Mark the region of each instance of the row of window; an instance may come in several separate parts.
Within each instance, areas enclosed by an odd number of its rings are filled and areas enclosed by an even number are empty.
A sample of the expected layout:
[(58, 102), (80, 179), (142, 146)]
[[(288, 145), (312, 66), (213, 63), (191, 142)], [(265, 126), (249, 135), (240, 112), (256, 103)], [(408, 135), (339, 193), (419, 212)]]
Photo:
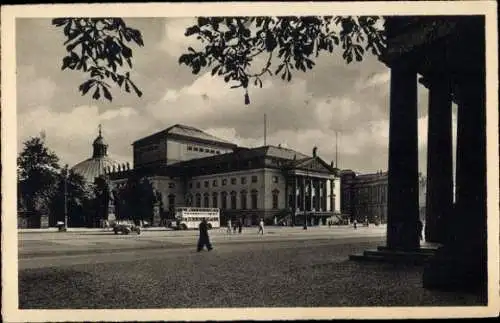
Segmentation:
[(206, 148), (194, 146), (187, 146), (187, 150), (190, 151), (202, 152), (207, 153), (215, 154), (219, 154), (222, 153), (218, 150), (217, 150)]
[(200, 222), (204, 219), (205, 219), (209, 222), (215, 222), (219, 221), (219, 218), (215, 217), (208, 218), (206, 217), (192, 217), (188, 218), (183, 219), (188, 222)]
[[(240, 180), (241, 184), (243, 185), (247, 184), (247, 177), (241, 177)], [(232, 185), (236, 185), (237, 183), (237, 178), (234, 177), (230, 179), (231, 186)], [(251, 176), (251, 183), (257, 183), (258, 181), (258, 177), (256, 176)], [(218, 187), (218, 181), (219, 180), (216, 179), (212, 180), (212, 187)], [(225, 178), (221, 181), (221, 186), (226, 186), (229, 179)], [(204, 181), (204, 188), (209, 188), (210, 184), (208, 180)], [(273, 176), (273, 183), (278, 183), (278, 178), (277, 176)], [(201, 182), (196, 182), (196, 187), (197, 189), (201, 188)], [(189, 188), (191, 189), (193, 188), (193, 184), (191, 181), (189, 184)]]
[[(193, 197), (190, 193), (187, 198), (187, 206), (204, 207), (210, 207), (217, 208), (219, 207), (218, 198), (219, 193), (215, 192), (212, 195), (212, 205), (210, 205), (210, 195), (207, 193), (203, 194), (203, 199), (201, 194), (197, 193), (194, 197), (194, 202)], [(223, 209), (237, 209), (237, 192), (234, 191), (229, 194), (230, 199), (228, 208), (227, 198), (228, 196), (227, 192), (220, 192), (221, 199), (220, 208)], [(250, 209), (258, 209), (258, 193), (256, 190), (252, 190), (250, 196)], [(247, 200), (248, 193), (245, 191), (240, 191), (240, 209), (248, 209)], [(273, 209), (278, 209), (279, 195), (279, 191), (275, 190), (272, 194), (273, 194)]]

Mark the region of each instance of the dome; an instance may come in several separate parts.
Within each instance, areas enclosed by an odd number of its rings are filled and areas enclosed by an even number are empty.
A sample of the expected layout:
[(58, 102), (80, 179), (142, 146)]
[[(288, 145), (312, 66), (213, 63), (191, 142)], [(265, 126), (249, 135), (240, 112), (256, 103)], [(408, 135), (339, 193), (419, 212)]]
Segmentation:
[(93, 183), (95, 178), (103, 174), (107, 168), (111, 168), (118, 167), (119, 163), (112, 159), (107, 156), (107, 148), (108, 146), (102, 136), (101, 126), (99, 124), (99, 132), (98, 137), (94, 140), (93, 145), (93, 152), (92, 157), (85, 160), (79, 163), (72, 167), (73, 171), (83, 176), (86, 181)]
[(105, 173), (105, 169), (109, 168), (118, 167), (119, 163), (116, 161), (106, 156), (104, 157), (94, 158), (89, 158), (75, 165), (72, 169), (74, 172), (79, 174), (84, 177), (87, 182), (93, 183), (96, 177), (97, 177)]

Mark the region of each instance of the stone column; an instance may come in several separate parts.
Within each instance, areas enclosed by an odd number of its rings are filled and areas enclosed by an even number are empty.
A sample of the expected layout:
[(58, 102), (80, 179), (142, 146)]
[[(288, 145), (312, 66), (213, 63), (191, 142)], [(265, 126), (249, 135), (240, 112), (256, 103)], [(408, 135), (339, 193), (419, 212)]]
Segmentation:
[(304, 213), (306, 205), (305, 204), (306, 199), (305, 198), (306, 194), (305, 179), (304, 177), (301, 177), (301, 195), (302, 205), (301, 209)]
[(297, 194), (297, 185), (298, 179), (296, 175), (295, 175), (293, 179), (293, 197), (292, 216), (292, 225), (295, 226), (296, 224), (296, 220), (297, 202), (298, 201)]
[(335, 197), (334, 188), (335, 182), (334, 184), (334, 179), (330, 179), (330, 211), (335, 212)]
[(444, 74), (432, 75), (428, 80), (430, 89), (429, 96), (428, 146), (427, 159), (427, 178), (425, 239), (429, 242), (443, 242), (443, 236), (445, 233), (447, 223), (452, 220), (450, 214), (453, 202), (452, 136), (451, 99), (451, 90), (450, 79)]
[(306, 206), (306, 182), (305, 177), (301, 177), (301, 181), (302, 195), (301, 197), (302, 201), (302, 206), (301, 211), (302, 209), (303, 217), (304, 221), (305, 221), (306, 215), (305, 216)]
[(289, 179), (288, 175), (283, 176), (285, 177), (285, 210), (288, 210), (289, 208)]
[(389, 144), (388, 204), (387, 246), (392, 249), (401, 249), (410, 250), (419, 248), (420, 243), (417, 231), (417, 223), (419, 215), (418, 194), (418, 143), (417, 120), (417, 95), (416, 72), (412, 68), (411, 64), (406, 65), (402, 62), (395, 62), (391, 68)]
[(424, 270), (424, 287), (457, 290), (487, 290), (487, 250), (486, 169), (486, 115), (485, 92), (485, 70), (474, 73), (465, 73), (458, 81), (457, 149), (456, 166), (456, 202), (453, 212), (453, 219), (447, 223), (449, 233), (442, 248), (438, 249), (435, 256)]
[(311, 177), (309, 180), (309, 191), (310, 197), (309, 195), (310, 203), (310, 211), (314, 210), (313, 209), (313, 193), (314, 191), (313, 180)]

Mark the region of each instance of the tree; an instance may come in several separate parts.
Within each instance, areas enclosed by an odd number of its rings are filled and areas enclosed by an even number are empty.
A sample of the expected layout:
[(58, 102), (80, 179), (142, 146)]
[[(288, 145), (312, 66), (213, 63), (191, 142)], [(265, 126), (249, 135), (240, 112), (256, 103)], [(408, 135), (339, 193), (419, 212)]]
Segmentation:
[(127, 179), (125, 186), (119, 191), (119, 210), (120, 208), (119, 217), (121, 219), (131, 219), (135, 221), (145, 220), (146, 221), (152, 221), (153, 213), (154, 190), (151, 182), (146, 177), (132, 176)]
[[(378, 56), (385, 49), (385, 35), (381, 16), (328, 16), (265, 17), (199, 17), (196, 24), (187, 28), (185, 33), (187, 37), (194, 36), (200, 43), (202, 49), (187, 48), (188, 52), (180, 56), (179, 64), (183, 64), (190, 68), (193, 74), (198, 74), (203, 69), (210, 69), (212, 74), (222, 77), (226, 83), (232, 83), (231, 88), (242, 88), (244, 92), (245, 104), (250, 104), (248, 89), (251, 85), (262, 87), (262, 77), (266, 75), (273, 76), (280, 75), (282, 80), (291, 81), (293, 70), (306, 72), (315, 66), (314, 60), (322, 52), (327, 51), (331, 53), (338, 47), (342, 47), (344, 60), (349, 64), (354, 61), (361, 61), (366, 51)], [(133, 41), (142, 46), (141, 33), (137, 30), (127, 27), (122, 19), (65, 18), (53, 20), (53, 24), (59, 27), (64, 27), (68, 54), (63, 60), (63, 68), (81, 69), (92, 77), (80, 86), (80, 90), (84, 95), (91, 86), (101, 86), (105, 92), (105, 97), (111, 102), (112, 98), (103, 80), (109, 78), (120, 86), (129, 79), (129, 74), (116, 75), (116, 62), (121, 63), (125, 59), (131, 68), (132, 51), (126, 47), (120, 37)], [(258, 62), (258, 58), (264, 58), (264, 65), (252, 71), (253, 63)], [(76, 53), (74, 43), (82, 44), (80, 54)], [(85, 64), (93, 61), (97, 67), (87, 68)], [(142, 94), (132, 82), (131, 84), (138, 95)], [(130, 35), (128, 39), (124, 36), (118, 36), (122, 33)], [(107, 62), (106, 66), (95, 62)], [(98, 25), (105, 26), (99, 29)], [(94, 94), (95, 99), (100, 98)]]
[(56, 190), (57, 186), (58, 174), (60, 170), (59, 159), (56, 154), (49, 150), (42, 139), (38, 137), (33, 137), (24, 142), (24, 149), (19, 155), (17, 161), (18, 185), (19, 201), (18, 205), (22, 206), (27, 212), (45, 213), (49, 211), (50, 202)]
[(94, 207), (95, 211), (95, 218), (92, 220), (95, 226), (98, 222), (98, 221), (102, 219), (106, 219), (108, 214), (108, 207), (112, 198), (112, 194), (110, 186), (108, 181), (105, 176), (99, 176), (96, 180), (93, 186), (95, 199)]
[(60, 221), (64, 221), (64, 215), (65, 190), (64, 186), (66, 180), (66, 190), (67, 196), (66, 203), (68, 218), (68, 225), (74, 227), (85, 226), (89, 224), (89, 220), (95, 211), (93, 204), (95, 197), (92, 184), (87, 183), (81, 175), (65, 167), (58, 175), (57, 184), (57, 188), (51, 202), (51, 211), (53, 222)]

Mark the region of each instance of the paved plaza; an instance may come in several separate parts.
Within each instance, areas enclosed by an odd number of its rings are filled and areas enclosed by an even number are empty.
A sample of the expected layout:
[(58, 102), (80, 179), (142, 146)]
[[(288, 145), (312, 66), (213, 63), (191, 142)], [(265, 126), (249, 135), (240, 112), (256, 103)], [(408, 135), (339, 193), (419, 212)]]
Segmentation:
[(421, 286), (422, 267), (415, 266), (351, 262), (347, 256), (385, 243), (385, 226), (367, 228), (337, 227), (313, 227), (305, 231), (300, 228), (286, 228), (268, 227), (264, 236), (257, 235), (257, 228), (246, 228), (241, 235), (227, 235), (223, 229), (210, 232), (215, 250), (196, 253), (195, 246), (197, 237), (195, 231), (178, 232), (170, 231), (146, 231), (140, 235), (116, 236), (111, 232), (91, 230), (62, 233), (19, 233), (19, 304), (21, 309), (49, 309), (68, 308), (91, 309), (136, 308), (228, 307), (405, 306), (479, 305), (485, 301), (480, 295), (449, 293), (425, 290)]

